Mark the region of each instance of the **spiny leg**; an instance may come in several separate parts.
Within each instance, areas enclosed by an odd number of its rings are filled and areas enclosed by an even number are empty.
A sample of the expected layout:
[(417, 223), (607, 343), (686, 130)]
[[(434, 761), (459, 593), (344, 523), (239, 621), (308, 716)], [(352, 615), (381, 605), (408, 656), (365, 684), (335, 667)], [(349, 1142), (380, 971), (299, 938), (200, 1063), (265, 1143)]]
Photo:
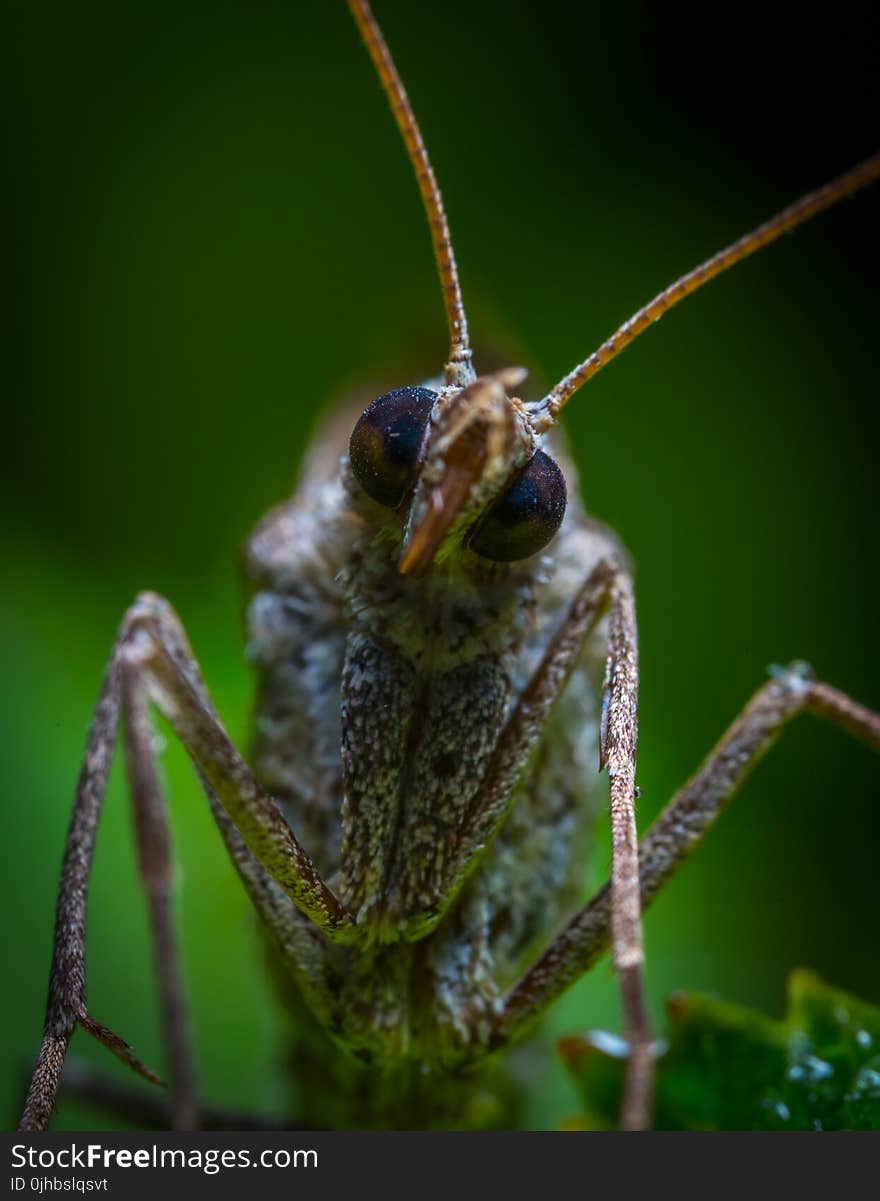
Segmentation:
[[(174, 927), (172, 903), (173, 869), (168, 821), (156, 770), (154, 734), (141, 678), (133, 665), (123, 657), (121, 672), (126, 757), (141, 875), (149, 906), (171, 1091), (171, 1103), (145, 1098), (142, 1104), (154, 1106), (152, 1112), (170, 1117), (173, 1129), (213, 1128), (205, 1123), (216, 1123), (218, 1111), (197, 1107), (194, 1062), (189, 1033), (180, 957)], [(329, 1011), (331, 1004), (322, 970), (323, 948), (317, 928), (303, 916), (283, 890), (253, 856), (202, 773), (196, 769), (231, 859), (257, 911), (274, 935), (286, 960), (317, 1011)], [(206, 705), (210, 703), (201, 678), (192, 679)], [(117, 1089), (118, 1096), (125, 1097), (125, 1090)]]
[[(117, 644), (108, 664), (90, 729), (67, 835), (59, 885), (52, 961), (43, 1036), (20, 1124), (22, 1130), (44, 1130), (52, 1115), (69, 1039), (78, 1023), (100, 1038), (99, 1027), (88, 1017), (85, 992), (85, 941), (87, 890), (96, 834), (118, 726), (120, 653)], [(129, 1053), (128, 1063), (146, 1078), (158, 1083), (158, 1078)], [(126, 1059), (123, 1043), (107, 1043), (113, 1052)]]
[(613, 893), (615, 965), (620, 977), (624, 1026), (630, 1049), (625, 1100), (621, 1120), (625, 1128), (641, 1128), (649, 1122), (652, 1086), (652, 1042), (642, 982), (643, 960), (635, 803), (635, 771), (637, 734), (638, 649), (631, 575), (612, 557), (601, 560), (586, 579), (501, 734), (482, 785), (460, 834), (456, 854), (452, 856), (443, 896), (437, 899), (434, 921), (445, 912), (499, 830), (516, 797), (515, 789), (548, 717), (589, 637), (607, 608), (610, 612), (607, 664), (600, 738), (600, 765), (607, 768), (610, 780), (613, 863)]
[(262, 788), (228, 736), (207, 695), (196, 662), (179, 621), (169, 603), (154, 594), (143, 594), (130, 612), (124, 651), (143, 675), (147, 694), (175, 731), (201, 775), (213, 791), (252, 854), (300, 910), (332, 941), (350, 941), (353, 929), (352, 919), (298, 842), (275, 802)]
[(479, 790), (462, 825), (433, 914), (433, 925), (445, 913), (497, 834), (515, 801), (516, 787), (527, 766), (553, 708), (581, 655), (587, 640), (606, 612), (610, 585), (618, 566), (612, 561), (603, 559), (594, 568), (579, 589), (567, 613), (543, 654), (541, 660), (524, 690), (500, 735)]
[(173, 1129), (195, 1129), (199, 1124), (197, 1109), (195, 1067), (188, 1021), (182, 969), (173, 913), (173, 865), (170, 833), (165, 804), (156, 769), (154, 736), (142, 683), (133, 665), (123, 655), (120, 667), (120, 681), (123, 715), (123, 740), (140, 878), (147, 902), (158, 988), (162, 1027), (170, 1085), (171, 1104), (167, 1107)]
[[(88, 886), (95, 841), (116, 736), (123, 688), (128, 710), (128, 749), (133, 752), (132, 778), (140, 788), (156, 789), (143, 701), (148, 694), (171, 723), (250, 852), (296, 906), (331, 938), (344, 939), (349, 931), (349, 917), (304, 853), (274, 803), (261, 789), (228, 738), (210, 704), (196, 664), (179, 623), (168, 603), (151, 594), (144, 594), (126, 614), (107, 669), (89, 734), (66, 843), (59, 888), (49, 992), (43, 1038), (21, 1121), (22, 1130), (45, 1130), (53, 1110), (67, 1047), (77, 1024), (84, 1028), (143, 1076), (154, 1083), (159, 1079), (135, 1057), (126, 1043), (87, 1014), (85, 982), (85, 933)], [(168, 919), (168, 891), (162, 884), (154, 939), (164, 970), (163, 1012), (171, 1021), (172, 1053), (183, 1037), (178, 970)], [(158, 844), (140, 845), (157, 837), (155, 805), (162, 806), (158, 791), (145, 799), (150, 816), (139, 835), (139, 849), (150, 871), (157, 866)], [(188, 1069), (182, 1066), (185, 1102)]]
[(639, 879), (639, 853), (635, 811), (635, 775), (638, 737), (638, 641), (631, 576), (618, 571), (610, 582), (608, 651), (600, 738), (601, 761), (609, 775), (612, 847), (611, 926), (614, 963), (620, 984), (624, 1028), (629, 1048), (621, 1121), (622, 1129), (639, 1130), (650, 1126), (653, 1085), (653, 1045), (643, 985), (644, 957)]
[[(813, 680), (808, 668), (798, 663), (778, 671), (753, 697), (690, 780), (676, 793), (642, 839), (639, 858), (641, 898), (643, 911), (696, 846), (761, 756), (771, 747), (790, 718), (805, 711), (828, 720), (880, 751), (880, 716), (829, 685)], [(565, 990), (584, 974), (609, 947), (612, 925), (612, 885), (606, 884), (571, 920), (531, 969), (507, 992), (492, 1042), (497, 1048), (519, 1037)]]
[(234, 865), (255, 909), (260, 916), (266, 929), (272, 933), (287, 967), (295, 978), (299, 990), (307, 1000), (313, 1013), (325, 1016), (327, 1026), (332, 1025), (335, 1005), (324, 969), (325, 951), (323, 940), (316, 926), (301, 913), (276, 881), (252, 854), (209, 784), (199, 773), (214, 817)]

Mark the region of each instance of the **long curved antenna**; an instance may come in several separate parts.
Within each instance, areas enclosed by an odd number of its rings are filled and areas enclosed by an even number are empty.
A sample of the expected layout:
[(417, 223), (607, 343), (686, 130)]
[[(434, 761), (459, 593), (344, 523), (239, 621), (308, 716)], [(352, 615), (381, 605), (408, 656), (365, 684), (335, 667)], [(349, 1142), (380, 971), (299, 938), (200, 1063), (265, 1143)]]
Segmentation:
[(462, 387), (475, 379), (466, 318), (448, 223), (440, 192), (415, 116), (383, 35), (366, 0), (348, 0), (348, 4), (376, 69), (402, 136), (415, 173), (428, 219), (442, 288), (450, 336), (450, 351), (445, 371), (447, 384)]
[(578, 389), (625, 349), (636, 337), (678, 303), (713, 278), (811, 217), (880, 177), (880, 152), (822, 187), (802, 197), (769, 220), (716, 254), (666, 288), (628, 320), (593, 353), (566, 376), (532, 410), (533, 421), (539, 433), (550, 429), (565, 404)]

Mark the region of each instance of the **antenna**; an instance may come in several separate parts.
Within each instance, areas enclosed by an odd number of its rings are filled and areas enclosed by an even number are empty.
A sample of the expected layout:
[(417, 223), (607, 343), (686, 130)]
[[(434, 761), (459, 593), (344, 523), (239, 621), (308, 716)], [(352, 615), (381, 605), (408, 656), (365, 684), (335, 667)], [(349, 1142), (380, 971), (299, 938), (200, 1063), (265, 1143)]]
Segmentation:
[(382, 33), (366, 0), (348, 0), (348, 4), (378, 74), (404, 141), (410, 161), (414, 169), (429, 223), (438, 270), (442, 287), (450, 338), (449, 358), (445, 369), (446, 383), (461, 388), (475, 379), (467, 323), (447, 219), (440, 192), (413, 110)]
[(678, 303), (713, 278), (808, 219), (880, 177), (880, 152), (822, 187), (804, 196), (752, 231), (737, 240), (670, 285), (639, 310), (594, 352), (558, 383), (532, 410), (532, 420), (538, 432), (544, 432), (555, 423), (562, 408), (578, 389), (625, 349), (636, 337)]

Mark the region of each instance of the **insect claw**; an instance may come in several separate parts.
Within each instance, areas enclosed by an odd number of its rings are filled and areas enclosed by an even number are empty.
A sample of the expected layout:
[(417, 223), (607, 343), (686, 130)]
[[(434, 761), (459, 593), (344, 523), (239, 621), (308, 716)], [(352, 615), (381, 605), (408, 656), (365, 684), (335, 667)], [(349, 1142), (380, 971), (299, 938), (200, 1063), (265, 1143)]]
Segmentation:
[(160, 1087), (166, 1087), (166, 1082), (139, 1059), (134, 1053), (129, 1043), (87, 1014), (83, 1014), (78, 1019), (79, 1025), (106, 1047), (119, 1059), (139, 1075), (147, 1081)]

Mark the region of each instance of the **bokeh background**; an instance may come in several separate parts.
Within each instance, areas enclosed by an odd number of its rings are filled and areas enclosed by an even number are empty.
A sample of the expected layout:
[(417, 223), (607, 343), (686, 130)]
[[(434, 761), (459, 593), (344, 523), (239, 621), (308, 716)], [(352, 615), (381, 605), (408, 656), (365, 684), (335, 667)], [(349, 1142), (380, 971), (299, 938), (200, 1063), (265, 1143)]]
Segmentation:
[[(367, 378), (392, 387), (436, 372), (446, 340), (425, 225), (409, 166), (342, 1), (83, 5), (15, 6), (5, 47), (11, 297), (0, 512), (2, 688), (2, 1071), (9, 1124), (41, 1029), (58, 865), (84, 733), (115, 626), (137, 589), (157, 588), (178, 606), (232, 735), (246, 741), (252, 684), (242, 654), (237, 548), (262, 511), (290, 489), (320, 409)], [(448, 205), (475, 340), (552, 382), (661, 286), (798, 195), (876, 149), (878, 30), (866, 9), (841, 3), (810, 17), (802, 6), (453, 1), (422, 5), (375, 1), (418, 113)], [(876, 561), (877, 190), (850, 201), (711, 286), (650, 333), (574, 401), (566, 418), (589, 507), (620, 530), (637, 561), (642, 655), (641, 820), (646, 823), (695, 766), (773, 663), (806, 656), (826, 678), (878, 707)], [(807, 718), (793, 727), (646, 920), (653, 1012), (672, 989), (696, 987), (780, 1013), (786, 971), (801, 963), (878, 1002), (877, 765), (867, 751)], [(205, 1093), (212, 1101), (269, 1110), (280, 1105), (283, 1017), (265, 981), (251, 917), (180, 749), (170, 744), (163, 760), (173, 798), (183, 935)], [(144, 914), (135, 879), (124, 788), (116, 770), (99, 839), (90, 913), (89, 995), (94, 1014), (126, 1035), (147, 1060), (161, 1063)], [(614, 980), (604, 964), (561, 1001), (545, 1034), (545, 1078), (529, 1102), (528, 1125), (554, 1128), (577, 1104), (551, 1049), (554, 1033), (617, 1023)], [(103, 1120), (65, 1101), (57, 1125), (88, 1126)], [(75, 1054), (115, 1071), (107, 1054), (78, 1035)], [(609, 851), (599, 846), (584, 886), (605, 876)]]

